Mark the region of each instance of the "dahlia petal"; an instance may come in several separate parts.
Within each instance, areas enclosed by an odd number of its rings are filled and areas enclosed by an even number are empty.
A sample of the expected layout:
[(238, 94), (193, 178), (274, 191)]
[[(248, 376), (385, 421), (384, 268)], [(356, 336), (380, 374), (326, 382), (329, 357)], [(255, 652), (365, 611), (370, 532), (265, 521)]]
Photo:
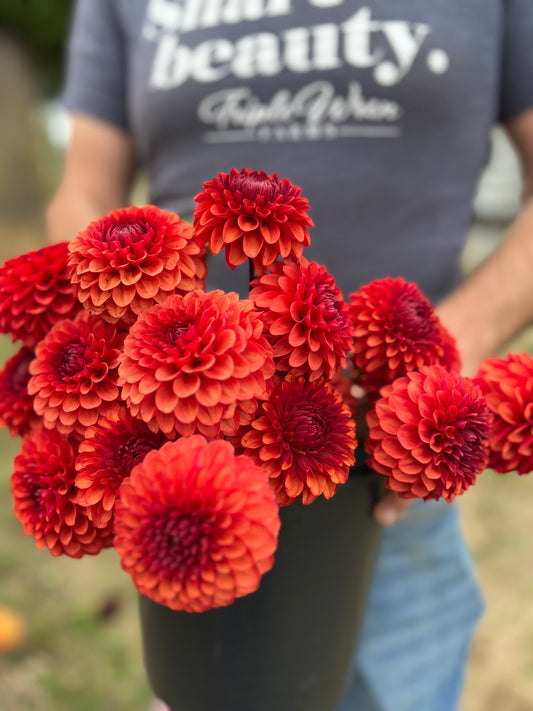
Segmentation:
[(244, 250), (241, 242), (232, 242), (227, 249), (226, 256), (226, 262), (230, 268), (234, 268), (245, 262), (247, 260), (248, 256)]
[(105, 381), (101, 381), (96, 384), (95, 391), (100, 398), (105, 401), (111, 402), (116, 400), (118, 396), (118, 388), (116, 384), (107, 380)]
[(407, 425), (403, 424), (396, 430), (395, 434), (401, 446), (408, 451), (420, 445), (420, 439), (417, 428), (413, 425)]
[[(136, 288), (133, 286), (128, 286), (121, 284), (113, 289), (112, 294), (112, 298), (115, 304), (120, 307), (123, 308), (127, 307), (131, 303), (135, 296), (137, 292)], [(97, 302), (93, 297), (93, 301)]]
[(306, 331), (302, 323), (296, 323), (292, 327), (288, 337), (289, 344), (294, 348), (304, 345), (307, 341), (306, 335)]
[(196, 398), (190, 397), (180, 400), (179, 407), (179, 418), (180, 422), (187, 424), (193, 423), (197, 417), (199, 407)]
[(202, 383), (202, 387), (195, 391), (197, 394), (198, 403), (204, 407), (209, 408), (215, 407), (220, 401), (222, 390), (221, 384), (217, 381), (207, 379)]
[(242, 234), (242, 231), (239, 226), (237, 221), (228, 220), (224, 224), (222, 230), (223, 240), (224, 244), (230, 244), (234, 242), (240, 238)]
[(115, 272), (109, 272), (101, 271), (98, 277), (98, 285), (100, 289), (104, 291), (108, 291), (113, 289), (119, 285), (121, 280), (119, 275)]
[(163, 382), (155, 392), (155, 404), (157, 409), (164, 414), (169, 414), (175, 411), (178, 404), (178, 397), (175, 395), (172, 383), (168, 382)]
[(280, 234), (280, 229), (278, 225), (274, 222), (270, 222), (262, 221), (260, 227), (261, 234), (264, 240), (269, 244), (274, 245), (279, 240)]
[[(224, 415), (224, 411), (222, 405), (216, 404), (218, 405), (207, 407), (199, 407), (197, 416), (198, 420), (199, 430), (201, 427), (203, 435), (208, 436), (209, 430), (204, 430), (204, 426), (215, 428), (215, 433), (217, 433), (217, 426), (222, 424), (221, 421)], [(199, 403), (201, 405), (200, 400)]]
[[(135, 296), (140, 297), (141, 302), (147, 303), (149, 304), (157, 295), (162, 285), (162, 278), (153, 278), (150, 276), (143, 275), (143, 278), (135, 284)], [(129, 303), (133, 303), (133, 299)]]
[(253, 259), (258, 255), (261, 250), (262, 244), (261, 240), (257, 233), (251, 232), (245, 232), (242, 244), (242, 248), (244, 252), (248, 257)]
[(99, 308), (102, 307), (112, 298), (112, 292), (104, 291), (100, 290), (97, 284), (93, 284), (90, 288), (87, 288), (88, 300), (90, 304), (90, 308), (97, 307), (96, 311), (101, 309)]
[[(62, 401), (62, 406), (65, 412), (75, 412), (79, 409), (80, 405), (80, 399), (77, 395), (71, 394), (73, 395), (67, 395)], [(53, 401), (51, 403), (53, 406)]]
[(96, 423), (98, 418), (98, 412), (95, 410), (84, 410), (80, 409), (77, 414), (77, 421), (85, 428), (90, 426)]
[(303, 348), (295, 348), (291, 354), (289, 361), (289, 365), (293, 368), (297, 368), (303, 365), (307, 362), (308, 353), (307, 349)]
[(187, 398), (196, 394), (198, 397), (204, 389), (209, 390), (211, 386), (209, 380), (202, 381), (196, 373), (191, 373), (181, 372), (172, 383), (172, 387), (175, 395), (179, 398)]

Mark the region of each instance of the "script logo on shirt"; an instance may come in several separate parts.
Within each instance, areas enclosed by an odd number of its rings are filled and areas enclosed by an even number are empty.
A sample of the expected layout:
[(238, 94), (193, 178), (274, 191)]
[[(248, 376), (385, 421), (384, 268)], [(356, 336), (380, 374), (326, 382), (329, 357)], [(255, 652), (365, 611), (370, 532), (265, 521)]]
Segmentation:
[[(290, 0), (149, 0), (143, 32), (143, 39), (157, 43), (150, 75), (150, 89), (163, 91), (176, 88), (190, 80), (208, 86), (229, 78), (237, 79), (237, 86), (208, 93), (198, 106), (198, 117), (206, 126), (205, 140), (209, 142), (291, 140), (319, 140), (346, 137), (394, 137), (400, 134), (398, 123), (403, 111), (397, 102), (383, 97), (365, 95), (357, 73), (340, 94), (327, 74), (346, 66), (365, 73), (381, 89), (398, 85), (408, 74), (421, 53), (431, 28), (428, 24), (394, 20), (375, 20), (369, 6), (362, 6), (343, 22), (327, 22), (306, 26), (290, 26), (278, 33), (265, 31), (245, 32), (233, 42), (224, 36), (210, 38), (193, 44), (188, 34), (196, 30), (239, 24), (245, 26), (266, 18), (297, 15)], [(250, 87), (250, 81), (258, 77), (275, 77), (283, 72), (312, 80), (303, 82), (297, 90), (285, 88), (281, 83), (269, 100), (259, 100)], [(444, 74), (449, 68), (449, 56), (440, 48), (430, 48), (423, 54), (427, 69), (434, 74)], [(324, 9), (343, 4), (345, 0), (308, 0), (310, 5)]]

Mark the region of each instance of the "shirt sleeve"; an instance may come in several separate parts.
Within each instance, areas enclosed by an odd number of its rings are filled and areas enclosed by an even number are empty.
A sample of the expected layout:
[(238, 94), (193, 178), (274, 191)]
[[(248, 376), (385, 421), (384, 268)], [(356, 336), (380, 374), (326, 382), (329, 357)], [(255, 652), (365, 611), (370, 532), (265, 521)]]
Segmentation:
[(500, 120), (505, 121), (528, 109), (533, 107), (533, 0), (504, 0), (504, 22), (500, 113)]
[(125, 39), (118, 22), (114, 0), (77, 0), (74, 11), (67, 47), (65, 80), (62, 98), (64, 106), (70, 111), (82, 112), (112, 123), (124, 129), (128, 129), (126, 102)]

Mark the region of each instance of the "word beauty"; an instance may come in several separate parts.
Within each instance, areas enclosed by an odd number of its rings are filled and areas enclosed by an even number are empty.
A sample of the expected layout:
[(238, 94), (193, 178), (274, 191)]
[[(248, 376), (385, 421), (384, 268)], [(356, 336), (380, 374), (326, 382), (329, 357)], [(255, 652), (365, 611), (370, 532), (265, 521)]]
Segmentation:
[[(278, 33), (260, 32), (247, 34), (234, 41), (223, 37), (210, 39), (193, 46), (185, 45), (178, 33), (183, 34), (195, 28), (228, 24), (231, 15), (226, 8), (240, 8), (234, 16), (243, 21), (248, 7), (274, 8), (279, 15), (290, 7), (287, 0), (270, 0), (275, 4), (258, 0), (186, 0), (185, 5), (176, 16), (172, 32), (167, 29), (169, 25), (161, 25), (150, 81), (151, 88), (163, 90), (179, 86), (189, 79), (208, 84), (232, 76), (246, 80), (258, 76), (274, 76), (286, 70), (292, 73), (303, 74), (316, 70), (325, 71), (336, 69), (344, 64), (361, 69), (370, 69), (376, 83), (383, 86), (392, 86), (401, 81), (411, 69), (423, 43), (431, 30), (428, 24), (403, 21), (378, 21), (372, 19), (370, 8), (363, 6), (348, 19), (340, 24), (332, 22), (289, 28)], [(437, 74), (447, 70), (447, 56), (442, 50), (434, 49), (428, 59), (428, 67)], [(209, 14), (188, 10), (191, 4), (196, 8), (209, 8)]]

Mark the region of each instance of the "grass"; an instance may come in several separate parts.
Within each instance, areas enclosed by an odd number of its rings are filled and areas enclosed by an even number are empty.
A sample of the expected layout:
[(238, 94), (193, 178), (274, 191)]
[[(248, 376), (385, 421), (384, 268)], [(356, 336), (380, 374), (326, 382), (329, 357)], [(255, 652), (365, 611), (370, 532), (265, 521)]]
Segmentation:
[(463, 706), (464, 711), (530, 711), (533, 707), (533, 610), (531, 604), (533, 597), (533, 534), (531, 508), (533, 497), (533, 476), (499, 475), (489, 471), (483, 474), (474, 488), (460, 500), (465, 536), (470, 546), (486, 601), (486, 613), (480, 624), (475, 638), (467, 675)]
[[(32, 539), (25, 536), (12, 511), (9, 479), (19, 442), (0, 430), (0, 604), (17, 610), (26, 621), (27, 631), (25, 641), (12, 651), (0, 656), (0, 709), (7, 711), (146, 711), (152, 697), (144, 674), (137, 611), (137, 595), (130, 580), (121, 570), (113, 550), (79, 560), (52, 557), (46, 550), (37, 550)], [(487, 611), (477, 633), (468, 670), (462, 711), (530, 711), (533, 707), (533, 566), (533, 532), (531, 510), (533, 499), (533, 477), (501, 476), (487, 471), (461, 501), (465, 534), (473, 554), (486, 599)], [(16, 245), (8, 234), (4, 240), (10, 255), (32, 248), (32, 240), (22, 233)], [(533, 349), (533, 335), (529, 332), (512, 345), (512, 350)], [(0, 336), (0, 363), (15, 350), (6, 338)]]
[(18, 648), (0, 658), (0, 707), (6, 711), (146, 711), (150, 695), (143, 671), (137, 617), (137, 598), (130, 580), (122, 571), (114, 551), (106, 551), (96, 558), (89, 557), (79, 560), (52, 558), (47, 550), (38, 550), (30, 537), (25, 536), (12, 511), (9, 477), (12, 459), (16, 452), (15, 441), (1, 434), (0, 492), (0, 528), (2, 532), (0, 552), (0, 604), (14, 609), (22, 615), (27, 625), (26, 639)]

